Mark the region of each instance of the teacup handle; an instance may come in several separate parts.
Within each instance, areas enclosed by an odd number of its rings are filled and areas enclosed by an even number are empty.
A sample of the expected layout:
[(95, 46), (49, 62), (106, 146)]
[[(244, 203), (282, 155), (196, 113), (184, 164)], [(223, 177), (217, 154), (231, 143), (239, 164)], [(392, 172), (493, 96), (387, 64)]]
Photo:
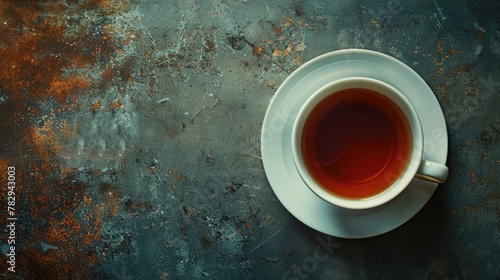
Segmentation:
[(442, 183), (446, 181), (449, 172), (448, 168), (444, 165), (430, 161), (426, 160), (422, 160), (420, 165), (415, 176), (417, 178), (428, 181), (436, 183)]

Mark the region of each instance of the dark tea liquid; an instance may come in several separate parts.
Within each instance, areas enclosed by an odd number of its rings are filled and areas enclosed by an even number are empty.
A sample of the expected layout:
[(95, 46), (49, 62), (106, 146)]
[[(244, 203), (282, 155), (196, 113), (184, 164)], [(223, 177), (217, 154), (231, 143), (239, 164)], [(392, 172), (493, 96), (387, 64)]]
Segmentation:
[(302, 135), (302, 153), (307, 169), (318, 184), (328, 191), (339, 196), (356, 199), (368, 197), (383, 191), (394, 183), (405, 169), (411, 152), (412, 146), (410, 127), (403, 112), (393, 101), (379, 93), (371, 90), (354, 88), (340, 91), (324, 99), (315, 107), (306, 120)]

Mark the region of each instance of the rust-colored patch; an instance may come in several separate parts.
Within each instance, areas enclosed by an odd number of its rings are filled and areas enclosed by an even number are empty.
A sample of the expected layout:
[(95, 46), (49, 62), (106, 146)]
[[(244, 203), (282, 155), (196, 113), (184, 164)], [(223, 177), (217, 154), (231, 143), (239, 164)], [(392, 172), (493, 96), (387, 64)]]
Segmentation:
[(453, 47), (449, 49), (449, 54), (455, 54), (459, 55), (462, 54), (462, 50), (461, 50), (457, 48)]
[(134, 31), (133, 29), (129, 29), (127, 32), (128, 35), (126, 41), (125, 39), (125, 44), (127, 44), (127, 45), (131, 43), (134, 38), (136, 38), (135, 33), (134, 35)]
[(113, 14), (122, 11), (131, 9), (131, 5), (130, 1), (126, 0), (89, 0), (86, 4), (84, 0), (83, 2), (80, 2), (80, 8), (82, 9), (86, 9), (89, 5), (93, 7), (98, 9), (104, 14)]
[(120, 100), (116, 100), (115, 102), (111, 103), (110, 108), (112, 111), (116, 111), (116, 110), (124, 108), (123, 107), (123, 105)]
[(295, 55), (293, 61), (298, 65), (302, 65), (303, 61), (301, 57), (299, 55)]
[[(433, 61), (436, 66), (442, 66), (451, 58), (456, 55), (461, 55), (463, 51), (455, 47), (450, 47), (446, 52), (443, 42), (439, 39), (436, 44), (436, 48), (435, 53), (439, 55), (433, 58)], [(442, 75), (445, 71), (445, 69), (441, 67), (438, 70), (437, 76)]]
[(441, 40), (437, 40), (436, 45), (436, 53), (442, 53), (444, 49), (443, 44)]
[[(29, 5), (22, 1), (0, 1), (0, 17), (2, 21), (0, 27), (0, 92), (8, 98), (3, 104), (0, 130), (14, 132), (0, 135), (0, 142), (7, 144), (2, 146), (1, 150), (14, 147), (22, 148), (15, 144), (25, 136), (30, 125), (30, 118), (40, 115), (39, 102), (52, 102), (51, 106), (60, 113), (70, 110), (75, 104), (75, 99), (70, 96), (80, 93), (84, 93), (93, 83), (75, 72), (63, 72), (74, 67), (82, 67), (99, 63), (99, 58), (111, 58), (117, 48), (112, 37), (104, 28), (102, 32), (90, 32), (91, 26), (81, 26), (69, 36), (65, 18), (61, 16), (65, 5), (52, 2), (44, 4), (38, 1), (31, 1)], [(76, 12), (71, 10), (66, 13)]]
[(439, 84), (436, 88), (436, 89), (441, 91), (445, 91), (446, 87), (447, 89), (447, 84)]
[(208, 249), (208, 248), (212, 247), (213, 243), (208, 236), (203, 236), (200, 240), (201, 243), (203, 247)]
[[(95, 246), (99, 241), (103, 221), (117, 213), (118, 200), (106, 197), (94, 198), (88, 195), (88, 185), (77, 178), (80, 171), (69, 168), (62, 169), (58, 153), (62, 148), (59, 141), (73, 137), (72, 127), (65, 122), (65, 114), (78, 107), (78, 97), (97, 85), (89, 76), (83, 74), (87, 68), (108, 69), (120, 47), (103, 15), (126, 11), (130, 6), (126, 0), (103, 1), (81, 0), (77, 4), (66, 1), (2, 0), (0, 4), (0, 80), (0, 93), (6, 100), (0, 103), (0, 131), (10, 131), (0, 134), (0, 154), (5, 155), (0, 161), (0, 168), (7, 165), (16, 167), (19, 198), (19, 219), (24, 221), (18, 232), (19, 240), (18, 249), (22, 254), (22, 265), (16, 267), (20, 277), (28, 279), (37, 278), (42, 279), (93, 278), (93, 266), (98, 262)], [(82, 17), (83, 11), (93, 14), (76, 24), (70, 22), (74, 17)], [(41, 242), (52, 245), (57, 249), (41, 250)], [(5, 268), (5, 262), (2, 255), (0, 268)], [(108, 74), (110, 81), (115, 73)]]
[(274, 26), (273, 28), (276, 35), (278, 35), (278, 36), (282, 34), (283, 30), (283, 28), (279, 26)]
[(127, 213), (133, 216), (142, 216), (149, 212), (155, 211), (157, 208), (149, 202), (143, 200), (139, 202), (133, 202), (129, 200), (124, 203)]
[(259, 56), (261, 56), (265, 55), (266, 48), (261, 46), (255, 45), (253, 47), (253, 53)]
[(200, 213), (197, 209), (193, 207), (189, 207), (185, 205), (183, 205), (182, 208), (184, 214), (188, 219), (192, 219), (197, 217)]
[(251, 220), (249, 219), (250, 220), (246, 220), (244, 223), (245, 228), (251, 228)]
[(449, 85), (445, 83), (438, 85), (435, 90), (436, 93), (444, 103), (448, 105), (450, 102), (448, 95), (448, 91)]
[(99, 187), (99, 192), (101, 196), (100, 199), (101, 203), (99, 206), (101, 212), (105, 212), (110, 218), (118, 214), (120, 204), (120, 200), (123, 196), (119, 187), (113, 184), (109, 183), (101, 183)]
[(472, 76), (472, 70), (475, 64), (471, 63), (463, 65), (457, 64), (457, 56), (463, 55), (463, 51), (455, 47), (446, 47), (442, 41), (438, 40), (436, 44), (436, 48), (435, 55), (430, 54), (427, 56), (433, 56), (432, 60), (436, 68), (436, 72), (433, 78), (439, 84), (438, 88), (442, 93), (440, 96), (442, 101), (449, 106), (453, 105), (451, 101), (448, 98), (448, 92), (452, 85), (448, 79), (445, 81), (441, 79), (452, 77), (454, 81), (462, 84), (466, 88), (465, 95), (472, 96), (475, 94), (477, 87)]
[(188, 218), (191, 218), (191, 216), (188, 208), (186, 208), (188, 207), (184, 205), (182, 208), (185, 216)]
[(134, 71), (134, 67), (137, 63), (138, 59), (136, 57), (132, 57), (127, 59), (124, 63), (120, 64), (118, 73), (122, 83), (132, 83), (134, 75), (133, 76)]
[(465, 75), (470, 73), (472, 69), (475, 65), (471, 63), (472, 64), (467, 64), (461, 67), (459, 67), (456, 73), (459, 75)]
[[(58, 249), (44, 252), (37, 247), (39, 246), (34, 246), (23, 251), (23, 263), (29, 266), (29, 274), (35, 276), (31, 279), (68, 279), (69, 275), (73, 276), (77, 275), (92, 276), (93, 272), (92, 266), (96, 263), (96, 259), (95, 254), (88, 252), (76, 252), (76, 254), (68, 254), (69, 251), (65, 251), (65, 249), (59, 247)], [(65, 263), (62, 262), (61, 259), (65, 259)]]
[[(86, 207), (83, 203), (86, 184), (75, 181), (75, 173), (65, 173), (59, 178), (52, 177), (48, 172), (54, 172), (53, 168), (46, 171), (48, 164), (43, 164), (40, 170), (36, 162), (32, 162), (33, 179), (26, 176), (32, 186), (38, 190), (35, 195), (30, 195), (26, 202), (31, 218), (37, 222), (33, 232), (27, 232), (22, 235), (31, 242), (25, 244), (23, 251), (30, 251), (26, 264), (31, 269), (35, 267), (44, 268), (43, 271), (51, 271), (53, 279), (60, 279), (67, 275), (78, 275), (87, 276), (92, 275), (92, 265), (96, 263), (94, 248), (95, 242), (100, 241), (100, 231), (102, 226), (101, 213), (94, 207)], [(58, 247), (57, 251), (52, 250), (45, 252), (37, 251), (39, 241)], [(25, 274), (37, 273), (26, 270)], [(81, 218), (79, 213), (84, 214)], [(43, 221), (42, 225), (37, 223)]]
[(284, 24), (285, 27), (289, 27), (293, 26), (293, 20), (291, 18), (287, 18)]
[(281, 48), (276, 48), (272, 54), (272, 57), (279, 57), (283, 56), (283, 50), (279, 49)]
[(272, 222), (274, 218), (273, 218), (272, 214), (268, 213), (265, 217), (268, 222)]
[(89, 86), (89, 81), (86, 80), (80, 77), (74, 77), (71, 77), (64, 81), (56, 80), (52, 82), (53, 93), (58, 99), (59, 102), (64, 102), (68, 96), (72, 93), (79, 91), (86, 90)]
[(176, 190), (177, 186), (178, 183), (184, 179), (184, 177), (181, 173), (176, 170), (171, 171), (173, 172), (173, 189)]
[(472, 145), (472, 141), (468, 139), (464, 140), (464, 141), (460, 143), (461, 148), (463, 148), (468, 147)]
[(7, 176), (7, 169), (9, 166), (8, 161), (0, 158), (0, 183), (4, 184), (6, 182)]
[(113, 81), (117, 74), (115, 69), (112, 64), (108, 65), (106, 69), (102, 72), (101, 76), (101, 80), (99, 83), (98, 88), (102, 90), (106, 89)]
[(182, 174), (175, 170), (174, 169), (174, 173), (173, 178), (174, 182), (177, 182), (181, 181), (183, 177)]
[(433, 61), (436, 66), (442, 66), (449, 57), (443, 57), (445, 58), (437, 59), (439, 58), (434, 58)]
[(103, 106), (102, 107), (102, 102), (99, 100), (97, 100), (97, 101), (90, 105), (90, 110), (95, 113), (96, 111), (101, 110), (102, 110)]
[(215, 52), (216, 48), (216, 47), (215, 43), (211, 40), (206, 40), (205, 44), (204, 44), (203, 48), (205, 52)]
[(293, 44), (290, 43), (285, 50), (284, 54), (285, 56), (289, 56), (291, 53), (294, 47)]
[(472, 182), (474, 183), (478, 181), (478, 172), (475, 170), (474, 170), (470, 173), (471, 181)]
[(152, 165), (148, 167), (147, 166), (147, 170), (152, 174), (157, 174), (157, 167), (156, 165)]

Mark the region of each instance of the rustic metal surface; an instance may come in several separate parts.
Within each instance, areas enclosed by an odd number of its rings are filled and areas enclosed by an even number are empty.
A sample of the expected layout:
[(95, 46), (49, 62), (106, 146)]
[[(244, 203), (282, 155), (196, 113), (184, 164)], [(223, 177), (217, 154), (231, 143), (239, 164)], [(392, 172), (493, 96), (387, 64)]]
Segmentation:
[[(498, 110), (500, 83), (500, 4), (495, 1), (315, 1), (188, 0), (180, 1), (71, 0), (61, 1), (2, 0), (0, 4), (0, 164), (2, 225), (15, 216), (15, 272), (9, 271), (11, 230), (5, 226), (1, 236), (0, 273), (16, 279), (415, 279), (499, 279), (500, 231), (499, 149), (500, 115)], [(265, 111), (276, 89), (293, 70), (315, 56), (341, 48), (366, 48), (389, 54), (411, 66), (430, 84), (442, 107), (448, 124), (450, 178), (440, 186), (427, 205), (406, 224), (382, 236), (360, 240), (346, 240), (323, 235), (296, 221), (276, 199), (266, 179), (260, 157), (260, 131)], [(15, 192), (8, 194), (8, 167), (15, 167)], [(7, 213), (8, 196), (15, 196), (15, 214)]]

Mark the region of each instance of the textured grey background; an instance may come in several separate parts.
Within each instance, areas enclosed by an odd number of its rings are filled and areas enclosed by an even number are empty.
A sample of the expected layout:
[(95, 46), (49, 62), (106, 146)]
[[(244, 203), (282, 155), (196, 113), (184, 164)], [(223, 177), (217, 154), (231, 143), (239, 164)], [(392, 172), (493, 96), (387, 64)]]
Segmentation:
[[(58, 152), (61, 168), (76, 169), (75, 181), (86, 183), (88, 197), (118, 196), (116, 212), (104, 219), (95, 246), (97, 261), (92, 266), (95, 278), (120, 279), (499, 279), (500, 237), (499, 143), (500, 115), (498, 110), (500, 83), (500, 4), (496, 1), (346, 1), (255, 1), (251, 0), (169, 1), (141, 0), (126, 12), (107, 16), (105, 22), (118, 30), (133, 29), (135, 35), (115, 63), (128, 66), (120, 76), (132, 82), (115, 84), (102, 90), (96, 89), (78, 98), (82, 109), (65, 116), (74, 129), (74, 137), (63, 141)], [(301, 64), (321, 54), (344, 48), (365, 48), (389, 54), (408, 64), (426, 80), (439, 100), (448, 123), (450, 179), (439, 187), (427, 205), (410, 221), (387, 234), (362, 240), (339, 239), (318, 233), (293, 218), (275, 197), (265, 175), (260, 157), (260, 132), (266, 108), (279, 85)], [(88, 110), (98, 101), (107, 109), (118, 99), (122, 103), (120, 110)], [(91, 69), (81, 69), (89, 76), (101, 74)], [(41, 243), (44, 252), (52, 249), (51, 244)]]
[[(150, 278), (165, 272), (172, 278), (228, 279), (233, 278), (272, 279), (441, 279), (499, 278), (500, 272), (495, 260), (499, 258), (499, 188), (498, 181), (500, 116), (498, 112), (500, 81), (500, 31), (499, 4), (492, 1), (293, 1), (181, 1), (177, 2), (145, 1), (136, 6), (143, 25), (153, 37), (157, 56), (174, 59), (154, 69), (158, 82), (154, 98), (140, 101), (133, 110), (137, 117), (137, 133), (133, 141), (141, 144), (139, 167), (158, 159), (160, 170), (176, 170), (183, 174), (174, 191), (154, 176), (140, 178), (135, 164), (127, 164), (127, 176), (121, 179), (128, 193), (149, 199), (159, 208), (145, 219), (123, 221), (121, 230), (134, 237), (133, 254), (122, 254), (102, 266), (104, 273), (115, 270), (126, 275)], [(265, 110), (276, 89), (299, 64), (321, 54), (343, 48), (367, 48), (390, 54), (411, 66), (428, 82), (442, 105), (449, 128), (450, 147), (448, 164), (451, 170), (448, 182), (440, 187), (426, 207), (405, 225), (385, 235), (364, 240), (342, 240), (321, 235), (298, 222), (286, 212), (274, 196), (263, 171), (259, 156), (259, 134)], [(251, 44), (266, 47), (264, 55), (254, 53)], [(280, 56), (276, 49), (285, 50), (292, 45), (289, 56)], [(206, 41), (211, 41), (216, 49), (206, 52)], [(155, 104), (166, 97), (169, 101)]]

